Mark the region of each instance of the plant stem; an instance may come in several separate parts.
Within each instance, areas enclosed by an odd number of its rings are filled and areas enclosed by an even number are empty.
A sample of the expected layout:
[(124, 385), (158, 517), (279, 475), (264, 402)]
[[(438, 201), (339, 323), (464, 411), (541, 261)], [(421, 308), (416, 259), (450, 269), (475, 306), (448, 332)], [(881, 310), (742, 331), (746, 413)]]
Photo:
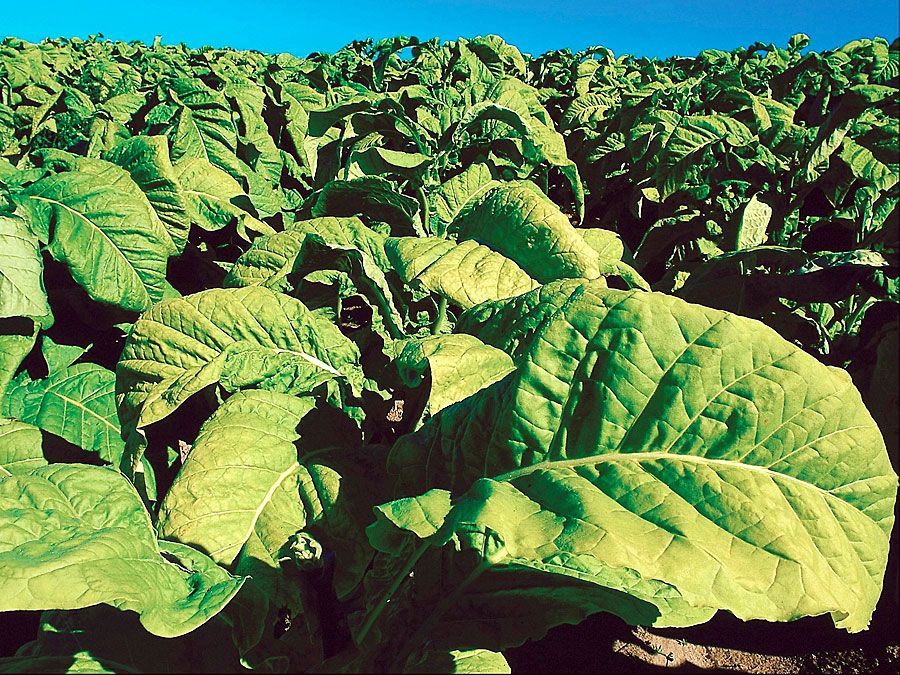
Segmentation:
[(382, 595), (375, 606), (367, 616), (357, 635), (356, 641), (358, 645), (362, 646), (367, 636), (387, 604), (403, 582), (408, 578), (415, 565), (421, 557), (429, 548), (429, 543), (423, 543), (416, 549), (402, 569), (394, 578), (391, 584)]
[(447, 298), (441, 295), (438, 306), (438, 313), (432, 328), (432, 335), (438, 335), (446, 323), (447, 315)]

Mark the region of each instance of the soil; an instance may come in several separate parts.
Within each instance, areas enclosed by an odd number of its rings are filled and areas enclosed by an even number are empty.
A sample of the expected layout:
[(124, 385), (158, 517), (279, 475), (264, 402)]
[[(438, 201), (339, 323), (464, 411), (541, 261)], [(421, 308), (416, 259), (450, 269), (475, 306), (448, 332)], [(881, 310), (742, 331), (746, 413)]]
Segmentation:
[(633, 628), (612, 615), (594, 615), (577, 626), (560, 626), (550, 631), (545, 638), (505, 652), (514, 673), (656, 673), (664, 669), (675, 672), (812, 673), (900, 673), (900, 629), (896, 596), (891, 598), (887, 587), (868, 631), (852, 634), (835, 629), (829, 616), (808, 618), (788, 623), (744, 622), (722, 612), (704, 625), (682, 629), (657, 629)]

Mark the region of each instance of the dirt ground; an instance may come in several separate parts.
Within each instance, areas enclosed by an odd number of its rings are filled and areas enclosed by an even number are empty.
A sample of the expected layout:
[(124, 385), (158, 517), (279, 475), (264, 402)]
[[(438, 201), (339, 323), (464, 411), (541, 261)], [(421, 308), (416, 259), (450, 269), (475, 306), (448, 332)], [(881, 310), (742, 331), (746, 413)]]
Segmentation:
[(514, 673), (559, 672), (584, 673), (657, 673), (664, 669), (677, 672), (810, 673), (900, 673), (900, 628), (896, 595), (892, 599), (888, 589), (876, 612), (869, 630), (851, 635), (835, 628), (828, 616), (810, 618), (788, 623), (744, 622), (722, 612), (705, 625), (684, 629), (656, 629), (632, 628), (611, 615), (596, 615), (577, 626), (562, 626), (552, 630), (544, 639), (505, 652)]

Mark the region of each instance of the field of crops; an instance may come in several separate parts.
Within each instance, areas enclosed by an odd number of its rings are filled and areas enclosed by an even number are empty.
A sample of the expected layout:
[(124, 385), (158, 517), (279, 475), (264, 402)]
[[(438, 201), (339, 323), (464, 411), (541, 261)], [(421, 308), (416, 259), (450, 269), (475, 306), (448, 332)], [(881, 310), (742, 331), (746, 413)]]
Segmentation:
[[(898, 457), (898, 126), (900, 42), (862, 39), (820, 54), (796, 34), (785, 47), (766, 44), (664, 60), (618, 56), (603, 47), (526, 56), (496, 36), (446, 42), (399, 37), (308, 56), (85, 39), (0, 42), (0, 613), (28, 642), (0, 660), (0, 672), (505, 672), (528, 669), (523, 644), (604, 614), (643, 631), (651, 663), (705, 665), (676, 638), (691, 625), (749, 626), (817, 617), (816, 635), (842, 640), (870, 626), (898, 627), (895, 510)], [(764, 629), (779, 643), (797, 643), (792, 623)], [(591, 651), (593, 639), (569, 633), (567, 651)]]

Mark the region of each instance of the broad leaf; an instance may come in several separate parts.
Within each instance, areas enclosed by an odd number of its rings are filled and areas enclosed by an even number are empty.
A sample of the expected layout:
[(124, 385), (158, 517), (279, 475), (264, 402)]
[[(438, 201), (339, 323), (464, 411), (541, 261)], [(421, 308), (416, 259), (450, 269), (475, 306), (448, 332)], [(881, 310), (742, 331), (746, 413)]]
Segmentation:
[(535, 280), (542, 283), (561, 278), (573, 277), (596, 278), (599, 274), (597, 254), (585, 241), (557, 206), (531, 184), (524, 182), (510, 182), (484, 192), (479, 200), (462, 211), (449, 228), (461, 240), (472, 239), (491, 248), (514, 261)]
[(144, 192), (160, 219), (166, 226), (168, 233), (177, 252), (183, 252), (190, 229), (190, 220), (186, 212), (186, 201), (179, 184), (174, 168), (170, 159), (167, 138), (160, 136), (138, 136), (122, 142), (105, 155), (105, 159), (118, 165), (128, 171), (135, 182)]
[(48, 248), (55, 259), (67, 265), (73, 277), (95, 300), (117, 305), (127, 310), (142, 311), (162, 297), (168, 256), (174, 251), (171, 238), (144, 194), (126, 171), (108, 162), (69, 156), (64, 159), (70, 170), (50, 175), (32, 184), (24, 193), (36, 205), (31, 210), (37, 219), (31, 227), (39, 232), (54, 232)]
[[(264, 640), (268, 650), (265, 656), (283, 652), (298, 667), (316, 656), (316, 652), (291, 654), (285, 647), (310, 651), (318, 635), (313, 599), (302, 575), (293, 567), (291, 543), (298, 533), (312, 530), (339, 562), (334, 585), (341, 596), (355, 588), (371, 557), (363, 531), (376, 492), (367, 484), (371, 473), (363, 469), (369, 463), (353, 452), (342, 462), (338, 454), (297, 452), (303, 446), (297, 427), (316, 402), (310, 397), (299, 398), (273, 392), (249, 391), (235, 394), (204, 424), (185, 463), (162, 504), (158, 526), (161, 536), (192, 544), (208, 552), (213, 559), (252, 577), (236, 601), (236, 637), (242, 652), (248, 652)], [(297, 623), (280, 646), (263, 634), (285, 608)]]
[(105, 461), (117, 466), (124, 450), (115, 402), (115, 373), (93, 363), (81, 363), (52, 371), (45, 379), (35, 380), (25, 377), (13, 382), (2, 402), (2, 414), (19, 419), (63, 438), (73, 444), (91, 452), (95, 452)]
[(26, 473), (47, 464), (41, 449), (42, 438), (40, 430), (35, 427), (20, 421), (0, 417), (0, 477)]
[(465, 309), (486, 301), (503, 299), (534, 289), (538, 284), (513, 261), (487, 247), (470, 240), (458, 243), (435, 237), (405, 237), (387, 239), (385, 249), (393, 267), (406, 283), (421, 286), (446, 298), (456, 305)]
[(414, 228), (417, 221), (415, 217), (418, 209), (416, 200), (399, 193), (388, 180), (374, 176), (369, 176), (346, 180), (334, 180), (324, 186), (311, 210), (313, 216), (329, 216), (346, 217), (358, 215), (374, 220), (406, 228)]
[(301, 419), (316, 404), (312, 397), (300, 398), (274, 392), (252, 391), (237, 393), (215, 412), (201, 430), (186, 461), (162, 504), (158, 524), (160, 536), (200, 548), (217, 562), (228, 566), (233, 562), (250, 536), (254, 533), (274, 558), (291, 535), (304, 527), (306, 520), (298, 486), (300, 467), (294, 442), (299, 438), (296, 429)]
[(28, 319), (19, 318), (15, 319), (0, 319), (0, 403), (1, 405), (8, 386), (25, 358), (34, 346), (39, 328), (37, 324)]
[(140, 428), (166, 417), (192, 395), (209, 385), (224, 379), (227, 388), (259, 387), (301, 393), (334, 378), (346, 380), (356, 392), (362, 383), (358, 350), (331, 322), (309, 310), (297, 300), (261, 287), (213, 289), (189, 296), (160, 302), (134, 324), (117, 367), (117, 390), (123, 397), (121, 407), (124, 419), (135, 420)]
[(192, 158), (204, 160), (227, 172), (237, 181), (241, 178), (240, 163), (235, 154), (237, 147), (237, 131), (226, 99), (222, 94), (211, 89), (198, 79), (180, 78), (172, 81), (170, 94), (180, 106), (176, 122), (167, 130), (172, 142), (171, 157), (174, 162)]
[(40, 322), (43, 328), (49, 328), (54, 321), (48, 302), (42, 279), (43, 264), (40, 256), (38, 239), (32, 233), (23, 219), (17, 216), (0, 214), (0, 249), (3, 253), (0, 259), (0, 319), (14, 317), (28, 317)]
[(174, 637), (193, 630), (218, 613), (238, 590), (244, 580), (232, 577), (200, 553), (182, 545), (156, 541), (149, 516), (135, 490), (123, 476), (109, 469), (80, 465), (52, 465), (0, 480), (0, 609), (5, 610), (75, 609), (101, 603), (138, 612), (145, 629), (159, 636)]
[(396, 361), (401, 378), (408, 387), (418, 387), (428, 375), (430, 389), (428, 393), (426, 413), (431, 416), (451, 404), (459, 402), (502, 378), (514, 369), (512, 360), (505, 352), (485, 344), (473, 336), (461, 334), (435, 336), (406, 342)]
[[(504, 575), (527, 567), (620, 591), (655, 608), (659, 625), (685, 625), (705, 620), (717, 609), (725, 609), (744, 619), (786, 620), (829, 612), (837, 626), (853, 631), (865, 629), (879, 595), (886, 562), (897, 481), (878, 430), (846, 372), (825, 366), (760, 323), (658, 294), (607, 290), (597, 285), (561, 282), (504, 303), (486, 318), (485, 335), (501, 327), (518, 367), (516, 373), (441, 413), (395, 445), (389, 461), (406, 495), (431, 486), (450, 489), (453, 502), (442, 526), (427, 542), (476, 553), (475, 561), (462, 557), (459, 564), (477, 578), (489, 571)], [(606, 609), (634, 621), (643, 610), (612, 596)], [(416, 531), (402, 509), (387, 511), (396, 527)], [(495, 649), (510, 643), (489, 638), (468, 645)], [(441, 610), (457, 612), (450, 601)]]
[(461, 173), (449, 179), (436, 188), (429, 198), (430, 206), (436, 219), (440, 224), (440, 228), (434, 228), (427, 222), (425, 227), (430, 227), (433, 234), (442, 234), (466, 204), (487, 189), (495, 185), (490, 169), (485, 163), (475, 163)]
[(205, 230), (212, 231), (218, 230), (236, 221), (240, 227), (260, 232), (272, 232), (271, 228), (259, 220), (247, 210), (249, 206), (248, 198), (240, 184), (231, 176), (219, 168), (200, 158), (190, 158), (178, 162), (174, 168), (176, 177), (186, 199), (186, 213), (192, 223)]

